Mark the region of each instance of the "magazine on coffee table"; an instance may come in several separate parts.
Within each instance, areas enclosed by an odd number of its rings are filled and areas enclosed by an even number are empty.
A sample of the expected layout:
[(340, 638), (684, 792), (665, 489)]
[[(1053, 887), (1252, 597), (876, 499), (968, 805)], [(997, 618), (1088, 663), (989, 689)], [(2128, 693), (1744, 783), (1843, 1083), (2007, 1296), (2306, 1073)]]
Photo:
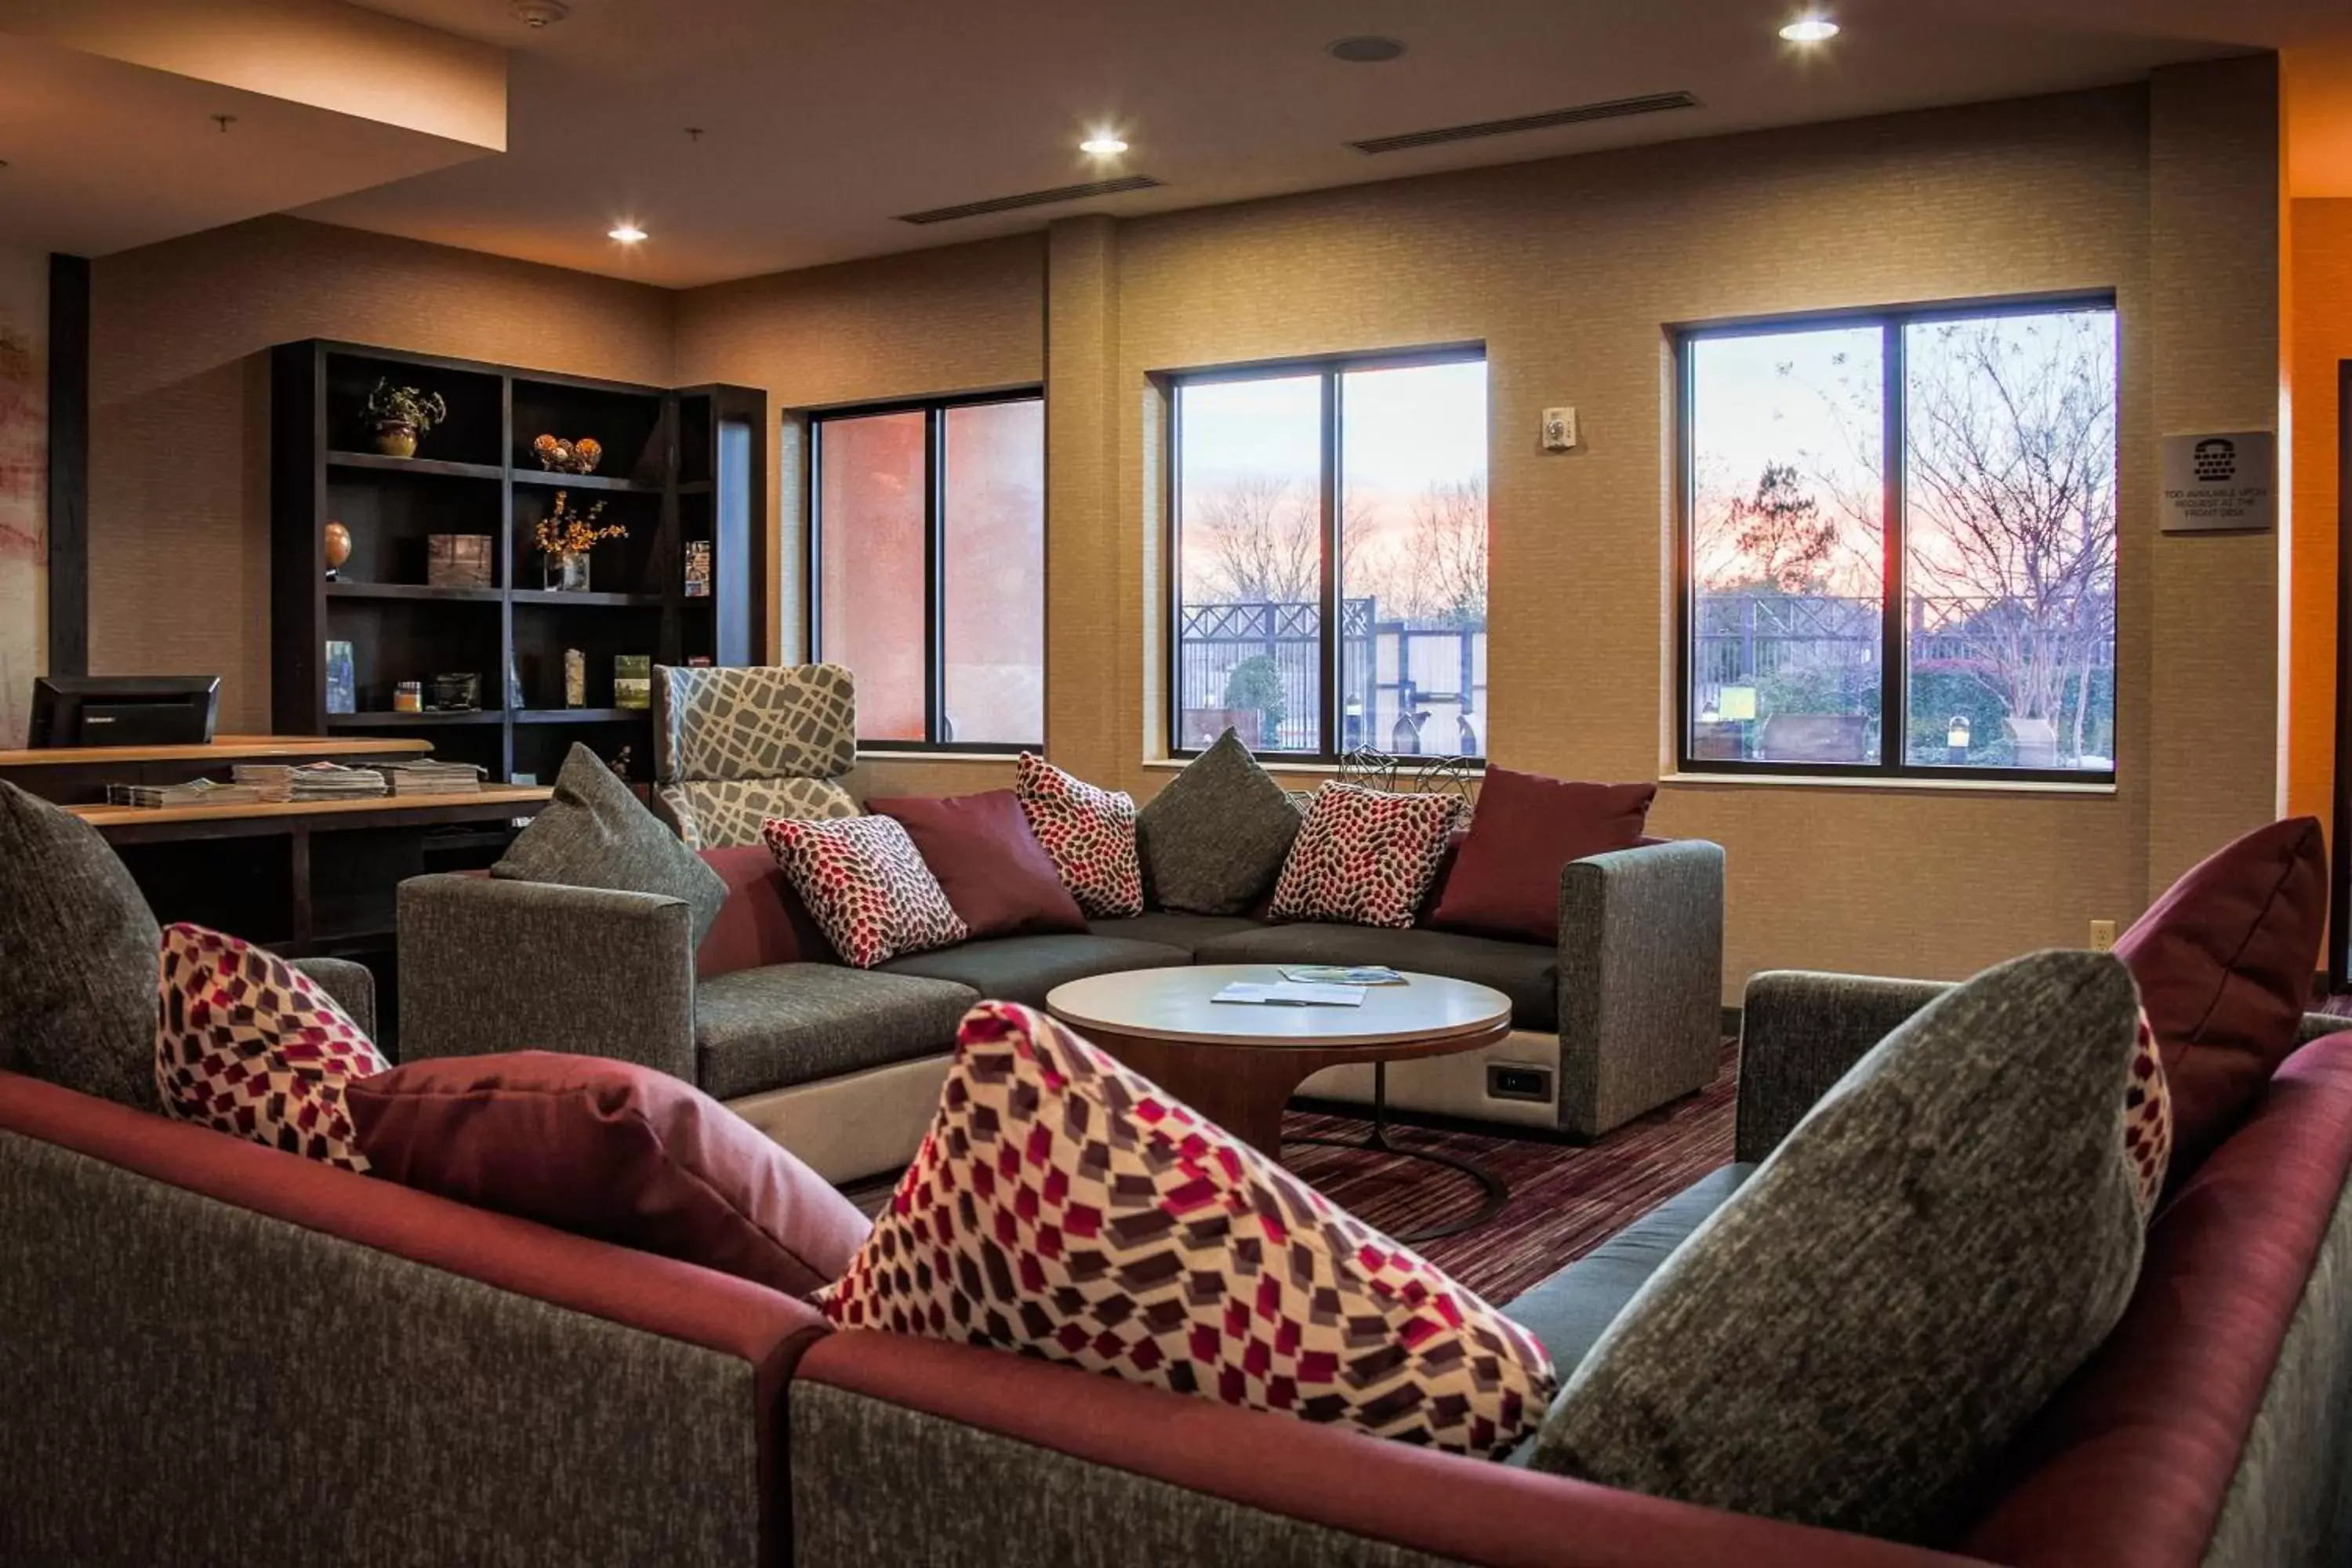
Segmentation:
[(1385, 965), (1300, 965), (1283, 967), (1281, 971), (1286, 980), (1302, 984), (1352, 986), (1401, 985), (1407, 984), (1405, 975)]
[(1359, 1006), (1362, 1003), (1364, 987), (1353, 985), (1307, 984), (1286, 981), (1271, 984), (1235, 982), (1227, 984), (1212, 998), (1215, 1003), (1297, 1006)]

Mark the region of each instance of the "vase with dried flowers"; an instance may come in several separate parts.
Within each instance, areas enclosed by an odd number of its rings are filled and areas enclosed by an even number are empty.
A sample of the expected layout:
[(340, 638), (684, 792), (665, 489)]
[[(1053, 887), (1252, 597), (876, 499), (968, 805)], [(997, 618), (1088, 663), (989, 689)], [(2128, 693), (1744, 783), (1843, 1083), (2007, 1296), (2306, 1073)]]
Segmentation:
[(402, 458), (413, 457), (420, 437), (448, 417), (446, 403), (437, 393), (425, 393), (413, 386), (393, 387), (386, 378), (381, 378), (367, 401), (366, 413), (373, 426), (378, 450), (384, 455)]
[(602, 500), (583, 513), (570, 509), (567, 490), (558, 490), (549, 514), (536, 524), (535, 542), (543, 557), (545, 587), (557, 592), (586, 592), (590, 586), (590, 552), (598, 541), (627, 537), (625, 525), (598, 525), (606, 505)]

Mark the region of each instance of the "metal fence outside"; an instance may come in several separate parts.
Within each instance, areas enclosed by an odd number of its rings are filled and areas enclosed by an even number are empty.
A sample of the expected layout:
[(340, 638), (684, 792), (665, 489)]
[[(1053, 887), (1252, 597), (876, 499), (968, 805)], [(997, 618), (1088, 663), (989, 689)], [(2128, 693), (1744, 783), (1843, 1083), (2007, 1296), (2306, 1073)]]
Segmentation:
[[(1485, 623), (1380, 618), (1376, 598), (1366, 596), (1342, 600), (1339, 652), (1341, 721), (1334, 740), (1342, 750), (1370, 744), (1398, 752), (1483, 754), (1486, 686)], [(1206, 744), (1229, 721), (1245, 728), (1273, 705), (1226, 700), (1265, 689), (1247, 681), (1234, 689), (1234, 671), (1251, 658), (1267, 660), (1279, 693), (1279, 721), (1272, 732), (1244, 736), (1260, 750), (1318, 750), (1323, 671), (1321, 605), (1314, 603), (1259, 601), (1185, 605), (1181, 608), (1176, 675), (1182, 721), (1179, 738), (1187, 747)]]

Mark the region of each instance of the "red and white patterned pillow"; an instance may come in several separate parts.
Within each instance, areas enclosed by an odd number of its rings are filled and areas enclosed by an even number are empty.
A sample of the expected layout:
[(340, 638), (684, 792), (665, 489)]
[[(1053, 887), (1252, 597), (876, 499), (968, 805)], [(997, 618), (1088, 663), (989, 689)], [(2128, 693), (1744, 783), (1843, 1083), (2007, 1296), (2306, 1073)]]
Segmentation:
[(762, 828), (768, 847), (837, 953), (847, 964), (868, 969), (892, 958), (964, 942), (971, 933), (900, 823), (887, 816), (863, 816), (833, 819), (768, 818)]
[(1142, 914), (1145, 904), (1136, 832), (1137, 808), (1131, 795), (1090, 785), (1032, 752), (1022, 752), (1016, 765), (1015, 794), (1032, 828), (1083, 912), (1091, 918), (1125, 918)]
[(1287, 1172), (1055, 1021), (1019, 1005), (987, 1001), (967, 1014), (934, 1124), (848, 1271), (819, 1299), (835, 1326), (882, 1330), (1020, 1352), (1202, 1397), (1462, 1453), (1499, 1456), (1542, 1422), (1556, 1379), (1546, 1353), (1531, 1336), (1417, 1255), (1339, 1210)]
[(1318, 790), (1277, 882), (1269, 913), (1275, 921), (1318, 921), (1402, 929), (1411, 927), (1443, 858), (1462, 803), (1451, 795), (1388, 793), (1334, 782)]
[(2124, 1135), (2126, 1154), (2135, 1170), (2139, 1210), (2144, 1222), (2151, 1218), (2165, 1183), (2173, 1144), (2174, 1131), (2169, 1087), (2151, 1023), (2144, 1007), (2138, 1016), (2137, 1041), (2126, 1088)]
[(183, 922), (164, 928), (162, 939), (154, 1073), (165, 1114), (362, 1173), (370, 1164), (358, 1147), (344, 1093), (351, 1083), (388, 1070), (388, 1065), (362, 1030), (318, 984), (274, 954), (222, 933)]

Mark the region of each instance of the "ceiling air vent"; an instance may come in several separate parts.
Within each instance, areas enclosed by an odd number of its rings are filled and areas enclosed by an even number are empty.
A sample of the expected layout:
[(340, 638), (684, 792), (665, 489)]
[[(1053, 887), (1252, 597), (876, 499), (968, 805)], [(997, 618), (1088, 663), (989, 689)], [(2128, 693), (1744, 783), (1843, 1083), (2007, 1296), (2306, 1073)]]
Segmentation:
[(1508, 119), (1496, 120), (1352, 142), (1349, 144), (1366, 154), (1373, 154), (1607, 120), (1696, 107), (1698, 100), (1690, 92), (1678, 90), (1589, 104)]
[(899, 216), (898, 221), (917, 225), (930, 225), (1030, 207), (1160, 187), (1162, 182), (1146, 175), (1130, 175), (972, 202)]

